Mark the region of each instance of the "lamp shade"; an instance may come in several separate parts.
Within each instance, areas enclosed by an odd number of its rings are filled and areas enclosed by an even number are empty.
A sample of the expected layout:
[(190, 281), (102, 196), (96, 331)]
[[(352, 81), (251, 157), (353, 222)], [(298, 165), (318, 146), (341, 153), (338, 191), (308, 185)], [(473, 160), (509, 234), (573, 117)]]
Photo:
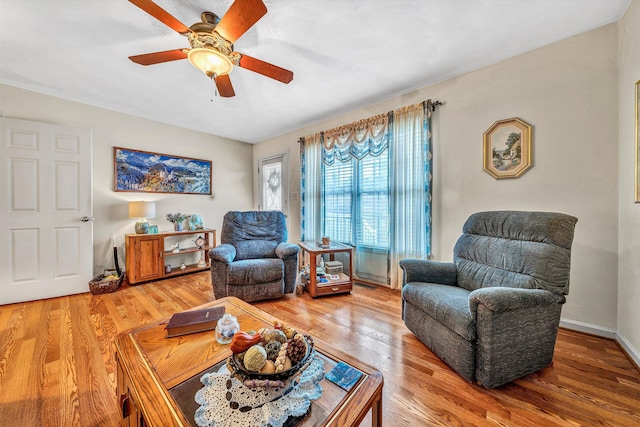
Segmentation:
[(194, 48), (189, 51), (188, 56), (189, 62), (197, 68), (203, 71), (208, 77), (225, 75), (230, 73), (233, 67), (232, 63), (228, 57), (214, 49), (205, 47), (206, 48)]
[(146, 218), (155, 218), (155, 202), (137, 201), (139, 202), (129, 202), (129, 218), (139, 218), (135, 225), (135, 230), (137, 234), (147, 234), (149, 229), (149, 225)]
[(156, 213), (156, 209), (155, 202), (139, 201), (134, 202), (129, 202), (129, 218), (155, 218)]

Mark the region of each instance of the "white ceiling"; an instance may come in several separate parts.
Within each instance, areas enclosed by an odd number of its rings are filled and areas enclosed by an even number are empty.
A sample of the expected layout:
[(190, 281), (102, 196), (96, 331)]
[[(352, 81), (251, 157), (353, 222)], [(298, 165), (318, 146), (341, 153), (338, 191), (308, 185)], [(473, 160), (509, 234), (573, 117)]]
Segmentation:
[[(126, 0), (0, 0), (0, 83), (18, 87), (245, 142), (256, 143), (334, 116), (385, 100), (619, 20), (632, 0), (263, 0), (269, 12), (235, 43), (235, 50), (293, 71), (295, 79), (286, 85), (241, 68), (234, 69), (230, 75), (236, 94), (233, 98), (212, 97), (212, 85), (207, 77), (184, 60), (144, 67), (129, 61), (128, 56), (189, 46), (187, 40)], [(222, 17), (233, 0), (156, 0), (157, 4), (188, 26), (200, 20), (200, 13), (207, 9)]]

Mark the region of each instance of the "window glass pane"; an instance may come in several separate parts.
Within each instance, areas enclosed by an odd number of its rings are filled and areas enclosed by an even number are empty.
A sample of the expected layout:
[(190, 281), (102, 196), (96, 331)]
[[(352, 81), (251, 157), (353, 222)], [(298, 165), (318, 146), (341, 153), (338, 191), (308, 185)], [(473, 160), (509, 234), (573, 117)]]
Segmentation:
[(349, 162), (343, 162), (337, 161), (332, 165), (325, 165), (325, 171), (323, 179), (323, 235), (330, 237), (334, 241), (353, 244), (352, 231), (352, 205), (354, 186), (354, 162), (352, 158)]
[(390, 223), (389, 198), (388, 149), (376, 157), (370, 155), (360, 160), (351, 159), (345, 163), (337, 161), (332, 165), (325, 165), (323, 179), (323, 234), (335, 241), (351, 244), (355, 246), (366, 246), (374, 248), (389, 249), (389, 231)]
[(262, 184), (263, 196), (263, 210), (275, 210), (282, 211), (282, 165), (281, 161), (276, 163), (263, 164), (262, 174), (263, 180)]
[(356, 240), (359, 246), (369, 246), (379, 248), (389, 248), (389, 198), (388, 149), (376, 157), (368, 155), (359, 162), (358, 175), (358, 212), (356, 224)]

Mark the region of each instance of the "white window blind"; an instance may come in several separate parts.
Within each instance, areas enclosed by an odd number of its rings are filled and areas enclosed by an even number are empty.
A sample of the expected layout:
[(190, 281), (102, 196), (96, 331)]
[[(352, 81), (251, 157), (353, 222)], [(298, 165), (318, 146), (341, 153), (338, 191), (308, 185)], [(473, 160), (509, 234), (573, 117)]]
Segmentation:
[(324, 191), (323, 198), (323, 235), (328, 236), (335, 241), (351, 244), (353, 243), (352, 222), (353, 213), (352, 208), (354, 192), (354, 160), (350, 159), (347, 163), (338, 161), (331, 165), (325, 165), (325, 169), (323, 187)]
[(359, 161), (358, 174), (358, 189), (357, 193), (359, 198), (357, 205), (358, 211), (356, 217), (356, 241), (359, 246), (366, 246), (385, 249), (389, 248), (389, 185), (388, 162), (388, 150), (385, 150), (381, 155), (374, 157), (370, 155)]
[(350, 244), (354, 246), (365, 246), (374, 248), (389, 249), (389, 198), (388, 149), (381, 154), (377, 156), (367, 155), (361, 160), (351, 159), (347, 162), (336, 161), (331, 165), (325, 165), (323, 188), (323, 235), (329, 236), (332, 240)]

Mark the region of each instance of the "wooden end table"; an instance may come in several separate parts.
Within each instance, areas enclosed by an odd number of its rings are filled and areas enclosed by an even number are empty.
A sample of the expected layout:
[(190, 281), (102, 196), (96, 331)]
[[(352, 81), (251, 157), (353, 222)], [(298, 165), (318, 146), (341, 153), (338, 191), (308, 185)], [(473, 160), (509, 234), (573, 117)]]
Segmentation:
[[(216, 371), (231, 354), (229, 346), (216, 343), (214, 330), (171, 338), (166, 338), (165, 326), (169, 319), (120, 334), (115, 339), (117, 369), (117, 394), (123, 414), (122, 426), (195, 426), (194, 415), (197, 405), (193, 398), (197, 390), (202, 387), (199, 380), (204, 373)], [(371, 409), (373, 427), (382, 426), (382, 399), (383, 377), (379, 371), (334, 348), (314, 338), (316, 352), (325, 365), (325, 372), (329, 372), (338, 362), (342, 361), (362, 372), (363, 376), (348, 392), (324, 378), (321, 382), (323, 393), (318, 400), (312, 401), (309, 413), (295, 425), (302, 426), (358, 426)], [(194, 308), (195, 309), (224, 305), (226, 312), (237, 317), (242, 330), (254, 330), (272, 326), (276, 318), (234, 297), (228, 297)]]
[[(318, 246), (316, 242), (301, 242), (299, 245), (301, 249), (301, 265), (303, 265), (305, 252), (309, 254), (309, 280), (304, 279), (306, 288), (312, 297), (352, 292), (353, 255), (353, 247), (339, 243), (330, 243), (329, 247)], [(349, 265), (348, 274), (340, 273), (337, 279), (327, 279), (327, 282), (318, 282), (316, 272), (317, 263), (316, 259), (318, 255), (328, 254), (331, 261), (335, 261), (335, 253), (344, 253), (348, 254), (349, 260)]]

